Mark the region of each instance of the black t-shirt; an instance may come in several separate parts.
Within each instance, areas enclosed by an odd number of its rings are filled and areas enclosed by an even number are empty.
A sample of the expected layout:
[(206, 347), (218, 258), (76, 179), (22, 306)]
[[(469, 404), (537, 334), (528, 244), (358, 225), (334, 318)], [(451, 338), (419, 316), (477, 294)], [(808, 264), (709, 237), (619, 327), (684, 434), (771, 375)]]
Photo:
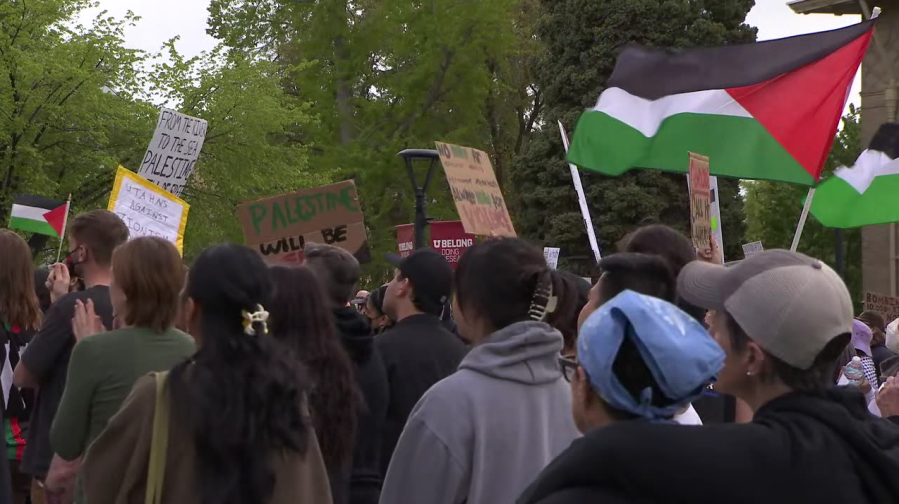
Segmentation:
[(41, 478), (45, 476), (49, 469), (53, 454), (49, 439), (50, 429), (65, 387), (68, 365), (75, 342), (72, 326), (75, 303), (79, 300), (85, 302), (89, 299), (93, 301), (95, 311), (106, 327), (111, 327), (113, 318), (108, 286), (96, 286), (81, 292), (72, 293), (60, 299), (48, 310), (40, 330), (26, 348), (21, 358), (21, 362), (38, 381), (39, 389), (35, 406), (33, 410), (21, 468), (22, 472)]

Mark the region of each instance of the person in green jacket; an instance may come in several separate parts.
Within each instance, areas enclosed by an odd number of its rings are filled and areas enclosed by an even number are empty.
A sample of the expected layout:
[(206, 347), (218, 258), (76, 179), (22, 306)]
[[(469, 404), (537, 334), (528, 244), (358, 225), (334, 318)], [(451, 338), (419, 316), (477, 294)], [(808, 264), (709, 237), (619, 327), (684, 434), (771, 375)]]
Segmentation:
[[(114, 315), (121, 328), (107, 332), (94, 312), (92, 302), (76, 304), (72, 327), (77, 341), (72, 354), (65, 390), (50, 432), (50, 442), (55, 453), (54, 466), (69, 468), (59, 473), (71, 472), (71, 465), (62, 461), (77, 461), (104, 429), (112, 416), (116, 413), (138, 379), (151, 372), (167, 370), (195, 353), (195, 343), (190, 336), (174, 328), (179, 310), (179, 297), (184, 277), (180, 255), (173, 244), (158, 237), (140, 237), (127, 242), (116, 249), (112, 259), (112, 280), (110, 284), (110, 296)], [(56, 482), (52, 466), (46, 485), (48, 492), (64, 490), (50, 486), (55, 483), (64, 486), (64, 482)], [(76, 490), (75, 503), (84, 502), (81, 492)]]

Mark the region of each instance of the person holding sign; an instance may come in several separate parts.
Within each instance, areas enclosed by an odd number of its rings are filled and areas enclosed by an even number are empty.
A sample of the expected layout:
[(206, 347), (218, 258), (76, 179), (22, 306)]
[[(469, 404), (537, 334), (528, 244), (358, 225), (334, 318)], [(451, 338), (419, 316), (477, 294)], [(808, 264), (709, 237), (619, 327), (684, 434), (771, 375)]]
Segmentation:
[[(64, 264), (55, 264), (50, 277), (52, 298), (56, 299), (46, 316), (40, 329), (26, 349), (14, 372), (13, 380), (18, 387), (39, 389), (31, 420), (22, 466), (23, 471), (33, 476), (41, 488), (54, 457), (50, 442), (50, 430), (66, 385), (69, 362), (76, 341), (71, 321), (77, 304), (91, 301), (104, 326), (112, 327), (113, 311), (110, 300), (111, 263), (114, 249), (126, 241), (129, 235), (127, 227), (113, 212), (97, 210), (78, 215), (71, 222), (68, 229), (69, 257), (73, 275)], [(85, 290), (69, 293), (72, 275), (84, 281)]]

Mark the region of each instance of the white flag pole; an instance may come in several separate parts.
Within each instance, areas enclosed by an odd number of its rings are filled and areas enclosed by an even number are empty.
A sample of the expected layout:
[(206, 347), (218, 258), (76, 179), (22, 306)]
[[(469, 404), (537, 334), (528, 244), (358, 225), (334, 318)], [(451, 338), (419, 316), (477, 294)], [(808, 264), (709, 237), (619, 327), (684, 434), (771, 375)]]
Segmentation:
[(59, 263), (61, 256), (67, 224), (68, 215), (70, 210), (71, 202), (71, 192), (69, 194), (66, 205), (66, 213), (64, 219), (63, 228), (63, 232), (59, 239), (58, 253), (57, 254), (56, 262)]
[[(586, 199), (578, 169), (573, 163), (569, 163), (569, 166), (573, 182), (578, 198), (579, 205), (586, 228), (589, 241), (597, 263), (601, 260), (601, 254)], [(569, 142), (567, 134), (561, 121), (558, 121), (559, 128), (566, 154), (568, 153), (569, 147)]]
[(794, 253), (796, 251), (804, 228), (812, 201), (815, 193), (816, 188), (812, 187), (809, 190), (804, 207), (803, 208), (792, 243), (790, 250)]

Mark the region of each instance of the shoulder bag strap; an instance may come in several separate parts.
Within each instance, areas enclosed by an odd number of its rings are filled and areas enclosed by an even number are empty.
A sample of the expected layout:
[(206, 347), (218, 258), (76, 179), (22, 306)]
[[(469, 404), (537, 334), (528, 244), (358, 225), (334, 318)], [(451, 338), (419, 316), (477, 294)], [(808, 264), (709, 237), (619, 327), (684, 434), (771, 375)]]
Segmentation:
[(149, 458), (145, 504), (161, 504), (165, 467), (166, 463), (169, 432), (169, 404), (165, 392), (165, 384), (168, 372), (159, 372), (155, 374), (157, 387), (155, 409), (150, 453)]

